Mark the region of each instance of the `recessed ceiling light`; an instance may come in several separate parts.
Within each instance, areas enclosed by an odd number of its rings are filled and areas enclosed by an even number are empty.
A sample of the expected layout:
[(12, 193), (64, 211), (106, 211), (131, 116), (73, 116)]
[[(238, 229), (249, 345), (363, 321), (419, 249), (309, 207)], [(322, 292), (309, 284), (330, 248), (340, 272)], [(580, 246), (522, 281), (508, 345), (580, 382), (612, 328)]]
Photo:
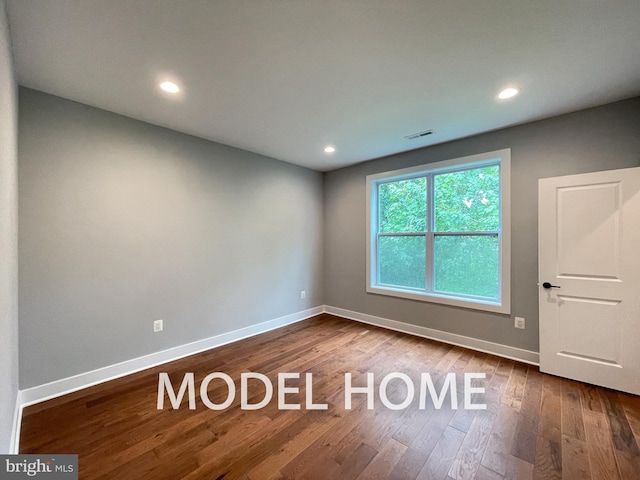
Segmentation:
[(174, 94), (179, 92), (180, 88), (173, 82), (169, 81), (165, 81), (161, 83), (160, 84), (159, 86), (163, 91)]
[(503, 90), (498, 94), (498, 98), (503, 99), (507, 99), (513, 97), (519, 93), (519, 90), (515, 88), (510, 87)]
[(324, 148), (324, 152), (327, 153), (334, 153), (335, 151), (335, 147), (331, 146), (328, 146)]

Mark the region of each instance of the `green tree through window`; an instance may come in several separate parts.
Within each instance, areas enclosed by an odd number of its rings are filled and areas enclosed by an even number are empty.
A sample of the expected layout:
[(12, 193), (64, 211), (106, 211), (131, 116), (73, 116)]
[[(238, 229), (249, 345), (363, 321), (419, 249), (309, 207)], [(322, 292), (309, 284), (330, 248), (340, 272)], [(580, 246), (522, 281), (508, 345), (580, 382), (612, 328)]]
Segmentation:
[(372, 212), (372, 255), (370, 259), (374, 274), (371, 281), (374, 286), (396, 290), (465, 298), (496, 303), (500, 302), (502, 290), (502, 252), (501, 157), (482, 162), (453, 164), (450, 168), (437, 168), (420, 172), (412, 171), (405, 175), (393, 172), (385, 178), (384, 174), (371, 181), (372, 203), (376, 207)]
[(434, 257), (435, 268), (434, 277), (434, 291), (472, 295), (493, 298), (499, 298), (499, 248), (498, 237), (500, 225), (500, 175), (499, 166), (495, 165), (487, 167), (434, 175), (435, 214)]

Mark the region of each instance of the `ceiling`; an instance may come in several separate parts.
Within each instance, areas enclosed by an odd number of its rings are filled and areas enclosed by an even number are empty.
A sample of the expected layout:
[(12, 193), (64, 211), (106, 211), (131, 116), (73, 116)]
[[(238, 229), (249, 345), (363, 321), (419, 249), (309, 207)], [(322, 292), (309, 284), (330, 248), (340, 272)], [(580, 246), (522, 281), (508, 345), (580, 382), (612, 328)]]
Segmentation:
[[(7, 0), (18, 84), (142, 120), (324, 172), (374, 158), (640, 95), (640, 0), (539, 0), (533, 1), (449, 0)], [(172, 78), (182, 89), (173, 98), (157, 89), (158, 81)], [(505, 86), (517, 86), (521, 94), (509, 100), (497, 100), (496, 95)], [(433, 128), (434, 134), (409, 141), (403, 136)], [(322, 151), (329, 143), (337, 149), (331, 155)]]

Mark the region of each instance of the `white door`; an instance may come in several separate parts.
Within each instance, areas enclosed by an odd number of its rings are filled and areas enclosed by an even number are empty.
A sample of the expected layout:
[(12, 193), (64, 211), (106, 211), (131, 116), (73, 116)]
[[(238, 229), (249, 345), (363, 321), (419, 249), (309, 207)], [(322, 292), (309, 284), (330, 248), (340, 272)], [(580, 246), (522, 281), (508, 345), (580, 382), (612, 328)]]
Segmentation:
[(540, 369), (544, 372), (640, 395), (640, 167), (544, 179), (539, 180), (539, 285), (540, 337)]

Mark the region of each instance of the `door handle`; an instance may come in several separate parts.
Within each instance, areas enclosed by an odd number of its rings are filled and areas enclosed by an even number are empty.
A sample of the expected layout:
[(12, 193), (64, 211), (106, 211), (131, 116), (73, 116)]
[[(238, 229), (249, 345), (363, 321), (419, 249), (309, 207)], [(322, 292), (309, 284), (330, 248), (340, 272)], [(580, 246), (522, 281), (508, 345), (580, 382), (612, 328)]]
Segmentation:
[(561, 288), (560, 286), (552, 285), (552, 284), (548, 282), (545, 282), (542, 284), (543, 288), (547, 289), (556, 288)]

